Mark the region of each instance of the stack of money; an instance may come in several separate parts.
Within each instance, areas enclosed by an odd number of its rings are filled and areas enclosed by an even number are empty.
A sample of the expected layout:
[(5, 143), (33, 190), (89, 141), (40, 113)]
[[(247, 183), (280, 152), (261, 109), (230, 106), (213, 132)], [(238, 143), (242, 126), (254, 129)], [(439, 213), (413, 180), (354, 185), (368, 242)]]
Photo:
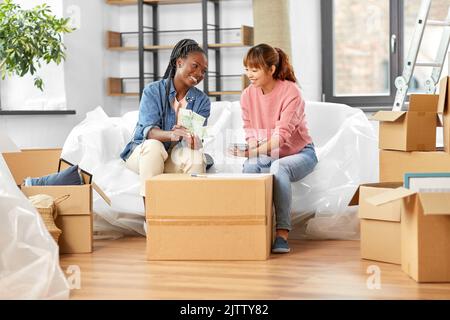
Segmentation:
[(205, 138), (207, 135), (206, 127), (203, 126), (206, 118), (188, 109), (180, 109), (178, 116), (180, 120), (180, 124), (188, 130), (192, 134), (197, 136), (201, 139)]

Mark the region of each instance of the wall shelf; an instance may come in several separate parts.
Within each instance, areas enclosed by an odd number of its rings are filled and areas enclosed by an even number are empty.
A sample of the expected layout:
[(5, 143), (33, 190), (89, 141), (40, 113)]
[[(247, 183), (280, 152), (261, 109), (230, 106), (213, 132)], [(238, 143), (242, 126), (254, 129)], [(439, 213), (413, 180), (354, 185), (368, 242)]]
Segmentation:
[[(240, 30), (241, 34), (241, 41), (236, 43), (214, 43), (208, 44), (208, 48), (221, 48), (240, 47), (253, 46), (254, 41), (253, 32), (253, 27), (245, 26), (245, 25), (238, 28), (224, 28), (218, 30)], [(122, 36), (125, 34), (138, 34), (138, 32), (125, 32), (107, 31), (107, 46), (108, 50), (115, 51), (137, 51), (139, 50), (138, 46), (123, 46), (122, 43), (123, 43)], [(150, 51), (157, 50), (170, 50), (174, 48), (174, 45), (144, 45), (144, 50)], [(167, 30), (163, 31), (159, 31), (159, 33), (178, 32), (185, 32), (182, 30)], [(201, 29), (191, 30), (189, 31), (202, 31)], [(151, 30), (145, 33), (153, 33)], [(212, 29), (208, 31), (215, 31)]]
[[(170, 45), (160, 43), (160, 35), (166, 33), (177, 33), (181, 34), (185, 32), (201, 32), (203, 41), (199, 45), (205, 50), (208, 57), (210, 49), (214, 55), (214, 71), (205, 75), (204, 82), (204, 91), (207, 95), (216, 97), (217, 100), (221, 100), (221, 95), (240, 95), (243, 89), (248, 86), (248, 79), (242, 77), (241, 88), (238, 90), (225, 90), (222, 86), (222, 79), (226, 77), (237, 77), (240, 75), (226, 75), (222, 74), (223, 64), (222, 59), (223, 55), (222, 48), (238, 48), (254, 46), (254, 27), (243, 25), (237, 28), (220, 28), (220, 21), (221, 9), (219, 0), (114, 0), (106, 0), (106, 3), (112, 5), (137, 5), (138, 17), (138, 31), (134, 32), (127, 32), (107, 31), (106, 39), (106, 48), (111, 51), (120, 52), (138, 52), (139, 72), (139, 77), (134, 79), (139, 79), (139, 93), (124, 91), (124, 80), (127, 78), (113, 77), (107, 79), (107, 95), (116, 97), (141, 96), (145, 86), (144, 60), (146, 59), (145, 52), (151, 52), (153, 56), (153, 82), (160, 79), (159, 50), (170, 50), (174, 48), (174, 44)], [(189, 3), (200, 3), (202, 12), (201, 29), (169, 30), (159, 30), (159, 22), (158, 5), (169, 4), (187, 4)], [(222, 32), (228, 30), (240, 30), (240, 40), (233, 42), (221, 41), (222, 37)], [(145, 5), (151, 5), (152, 13), (151, 26), (144, 26), (144, 9)], [(123, 38), (128, 35), (133, 35), (138, 37), (138, 45), (134, 44), (130, 45)], [(208, 24), (208, 7), (210, 3), (214, 6), (214, 13), (212, 21)], [(210, 91), (209, 84), (209, 77), (214, 78), (214, 89)], [(146, 42), (151, 42), (150, 46), (143, 43), (145, 38)], [(214, 34), (211, 38), (210, 32)]]
[(133, 79), (139, 80), (139, 77), (117, 77), (115, 78), (111, 77), (107, 79), (107, 94), (108, 96), (117, 97), (138, 97), (140, 93), (136, 92), (124, 92), (124, 80)]
[(76, 110), (0, 110), (0, 115), (63, 115), (76, 114)]
[[(166, 5), (175, 4), (182, 4), (195, 3), (199, 3), (202, 1), (200, 0), (143, 0), (144, 4), (155, 5), (163, 5), (168, 4)], [(106, 0), (106, 3), (110, 5), (117, 5), (121, 6), (130, 5), (135, 5), (139, 2), (136, 0)]]
[(231, 95), (239, 95), (243, 92), (241, 91), (209, 91), (208, 95), (210, 96), (214, 96)]
[[(107, 31), (107, 49), (113, 51), (138, 51), (140, 47), (136, 46), (122, 46), (122, 34), (124, 33), (112, 31)], [(174, 45), (144, 45), (144, 51), (166, 50), (170, 50), (174, 48)]]
[(243, 25), (240, 29), (241, 31), (241, 41), (238, 43), (216, 43), (208, 44), (209, 49), (210, 48), (217, 48), (234, 47), (238, 47), (253, 46), (254, 42), (254, 36), (253, 27)]

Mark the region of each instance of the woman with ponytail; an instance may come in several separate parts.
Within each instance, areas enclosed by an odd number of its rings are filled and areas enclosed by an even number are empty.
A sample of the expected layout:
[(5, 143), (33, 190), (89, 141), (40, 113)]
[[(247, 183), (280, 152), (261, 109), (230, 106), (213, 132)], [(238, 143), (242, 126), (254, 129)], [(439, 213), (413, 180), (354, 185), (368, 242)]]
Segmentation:
[(145, 87), (140, 104), (138, 121), (132, 139), (127, 145), (120, 156), (125, 161), (128, 168), (140, 175), (141, 183), (140, 194), (145, 198), (145, 181), (154, 176), (164, 173), (205, 173), (205, 158), (201, 150), (201, 142), (199, 138), (191, 135), (189, 131), (179, 124), (178, 113), (181, 108), (189, 109), (205, 118), (204, 127), (210, 114), (210, 101), (206, 94), (194, 87), (203, 80), (207, 69), (207, 59), (204, 51), (193, 39), (183, 39), (176, 44), (171, 54), (169, 63), (164, 76), (162, 80), (151, 83)]
[(246, 73), (251, 83), (249, 87), (245, 89), (241, 97), (242, 116), (248, 147), (245, 151), (236, 147), (229, 151), (236, 156), (243, 156), (248, 158), (244, 164), (243, 173), (273, 173), (273, 197), (276, 216), (276, 237), (272, 247), (272, 253), (288, 253), (290, 249), (287, 241), (289, 232), (291, 228), (291, 208), (292, 198), (291, 183), (298, 181), (311, 173), (318, 162), (312, 140), (308, 132), (305, 116), (305, 103), (303, 99), (292, 67), (287, 56), (281, 49), (272, 47), (266, 44), (259, 44), (249, 50), (243, 61)]

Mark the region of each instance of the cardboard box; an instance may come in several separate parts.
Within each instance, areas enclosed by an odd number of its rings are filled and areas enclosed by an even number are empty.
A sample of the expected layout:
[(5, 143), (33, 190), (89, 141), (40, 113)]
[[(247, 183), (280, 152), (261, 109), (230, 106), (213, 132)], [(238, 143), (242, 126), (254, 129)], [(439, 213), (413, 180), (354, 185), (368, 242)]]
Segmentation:
[(265, 260), (269, 257), (271, 248), (272, 218), (272, 175), (203, 175), (196, 177), (180, 174), (163, 174), (148, 180), (146, 185), (147, 255), (148, 260)]
[(380, 121), (379, 132), (379, 148), (387, 150), (416, 151), (432, 151), (436, 150), (436, 131), (438, 120), (437, 111), (439, 95), (414, 94), (410, 96), (410, 102), (408, 111), (380, 111), (375, 114), (372, 119)]
[(379, 164), (380, 168), (380, 182), (403, 181), (404, 175), (406, 173), (431, 172), (450, 172), (450, 154), (442, 151), (428, 152), (407, 152), (384, 150), (380, 150), (380, 160)]
[(445, 152), (450, 153), (450, 77), (444, 77), (440, 82), (439, 96), (438, 107), (438, 113), (442, 118), (443, 126), (444, 144), (444, 148)]
[(419, 193), (403, 188), (398, 188), (368, 199), (367, 201), (374, 205), (384, 205), (390, 202), (403, 199), (402, 205), (401, 228), (402, 239), (401, 258), (402, 270), (418, 282), (450, 282), (450, 193)]
[[(51, 196), (55, 199), (65, 195), (70, 195), (69, 199), (57, 204), (58, 216), (55, 223), (62, 231), (58, 244), (60, 253), (87, 253), (92, 252), (93, 242), (92, 236), (93, 232), (92, 201), (92, 189), (95, 189), (104, 198), (106, 202), (110, 203), (106, 196), (95, 184), (88, 181), (86, 175), (82, 174), (86, 184), (78, 186), (43, 186), (21, 187), (22, 192), (28, 197), (38, 194), (46, 194)], [(41, 149), (39, 150), (23, 150), (22, 152), (4, 153), (2, 154), (17, 184), (21, 185), (23, 181), (26, 177), (38, 177), (58, 172), (61, 149)]]
[(361, 258), (396, 264), (401, 264), (401, 200), (378, 206), (375, 206), (367, 202), (367, 199), (390, 190), (400, 187), (404, 183), (398, 182), (382, 183), (366, 184), (359, 186), (352, 199), (349, 205), (359, 205), (358, 214), (360, 219), (360, 238)]

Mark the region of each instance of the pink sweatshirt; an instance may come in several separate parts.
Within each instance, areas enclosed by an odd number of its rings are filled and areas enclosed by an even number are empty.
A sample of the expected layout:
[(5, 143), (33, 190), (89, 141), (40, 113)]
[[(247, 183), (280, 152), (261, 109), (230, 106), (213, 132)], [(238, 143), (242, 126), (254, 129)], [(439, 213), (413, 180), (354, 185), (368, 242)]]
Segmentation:
[(305, 116), (305, 103), (302, 98), (300, 90), (297, 84), (293, 82), (285, 80), (285, 81), (278, 80), (273, 90), (268, 94), (264, 95), (261, 89), (251, 85), (245, 89), (241, 97), (242, 116), (247, 139), (268, 140), (273, 136), (278, 135), (280, 142), (279, 158), (295, 154), (304, 148), (308, 144), (313, 142), (308, 132)]

